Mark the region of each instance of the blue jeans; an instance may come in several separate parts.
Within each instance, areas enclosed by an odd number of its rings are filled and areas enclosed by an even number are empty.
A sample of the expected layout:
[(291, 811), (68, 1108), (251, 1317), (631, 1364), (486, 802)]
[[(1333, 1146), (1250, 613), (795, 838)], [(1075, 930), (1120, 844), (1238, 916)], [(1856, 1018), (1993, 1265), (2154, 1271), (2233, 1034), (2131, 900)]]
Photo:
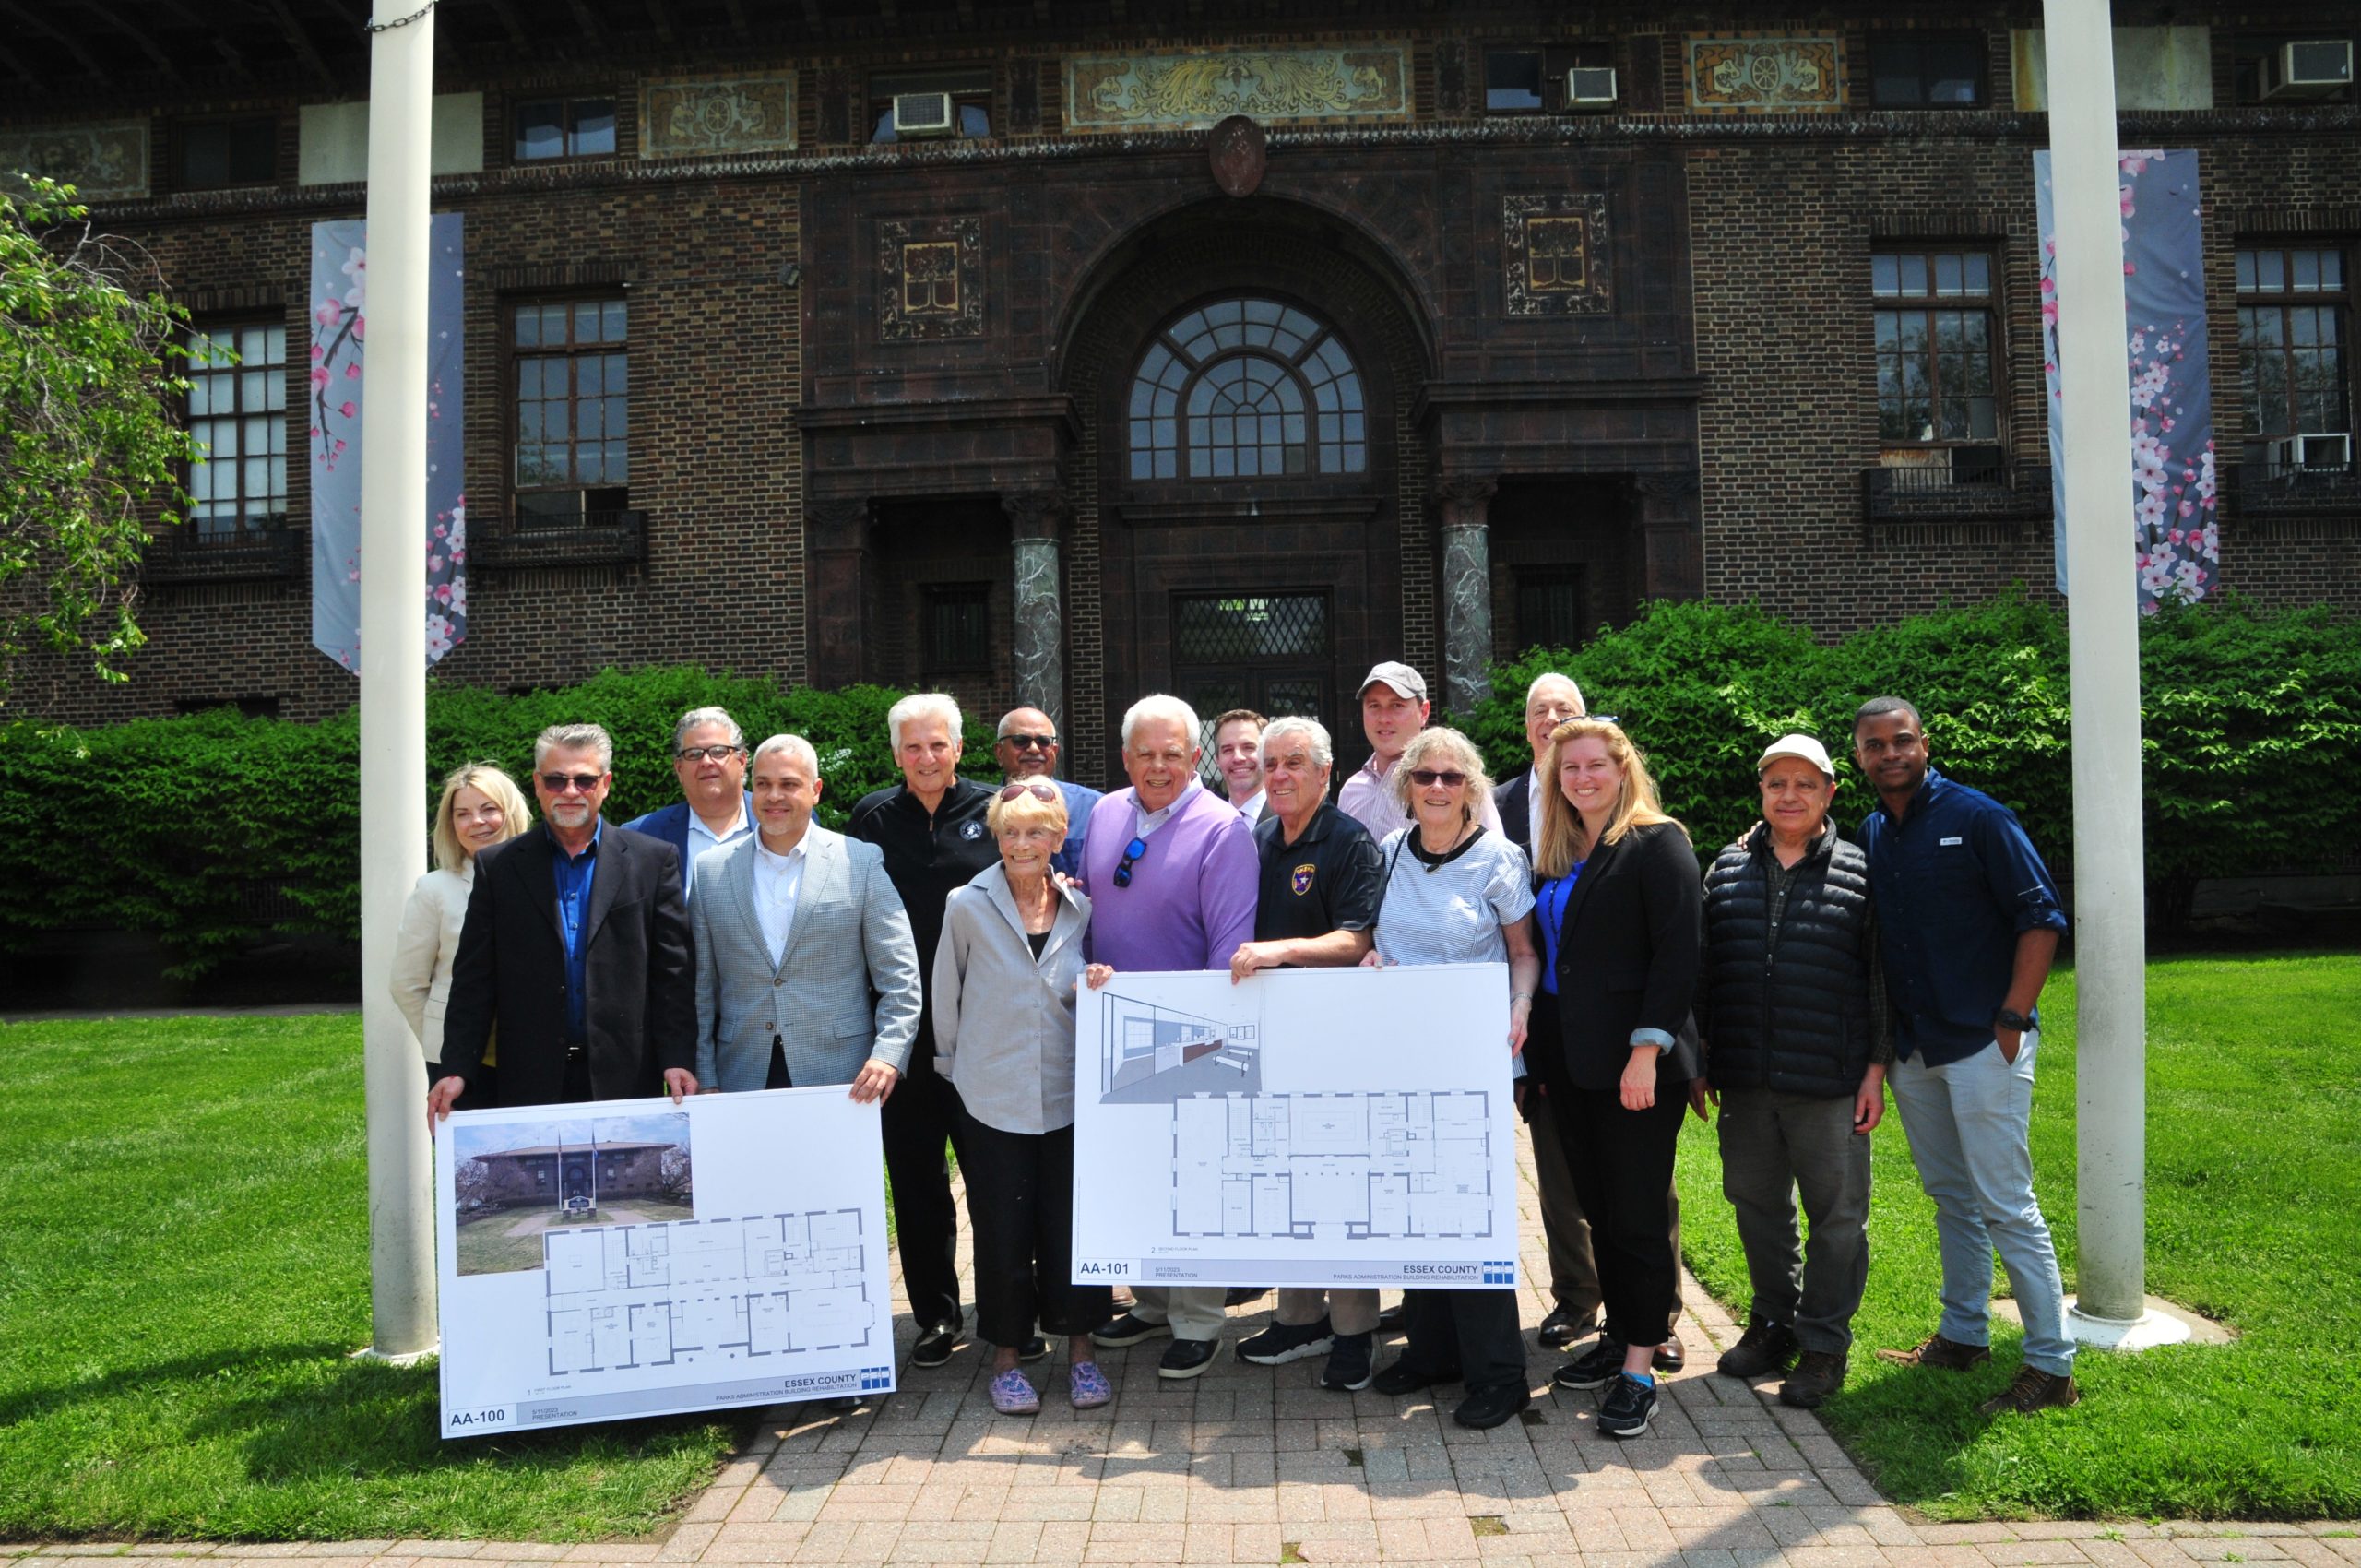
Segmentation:
[(2024, 1324), (2023, 1360), (2044, 1372), (2070, 1374), (2076, 1348), (2065, 1333), (2062, 1281), (2051, 1237), (2034, 1192), (2028, 1131), (2039, 1033), (2028, 1031), (2013, 1064), (2004, 1060), (1997, 1040), (1966, 1059), (1929, 1068), (1916, 1055), (1896, 1062), (1888, 1076), (1924, 1189), (1936, 1205), (1943, 1282), (1940, 1335), (1959, 1344), (1987, 1345), (1995, 1248), (2007, 1268)]

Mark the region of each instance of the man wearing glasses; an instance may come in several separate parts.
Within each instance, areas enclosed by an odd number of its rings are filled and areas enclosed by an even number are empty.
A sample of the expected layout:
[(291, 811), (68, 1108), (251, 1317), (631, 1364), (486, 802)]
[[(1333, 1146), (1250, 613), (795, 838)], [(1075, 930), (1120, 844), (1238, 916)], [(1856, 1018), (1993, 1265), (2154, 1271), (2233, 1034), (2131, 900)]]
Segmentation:
[(999, 719), (993, 755), (1008, 784), (1039, 777), (1051, 782), (1062, 793), (1068, 814), (1068, 833), (1062, 849), (1050, 860), (1053, 870), (1072, 879), (1080, 875), (1082, 850), (1092, 809), (1103, 797), (1102, 791), (1055, 777), (1061, 743), (1054, 722), (1042, 710), (1018, 707)]
[(706, 852), (735, 843), (754, 832), (753, 802), (744, 787), (747, 761), (743, 732), (735, 720), (719, 707), (702, 707), (686, 711), (676, 723), (672, 749), (674, 768), (684, 800), (626, 822), (623, 827), (665, 840), (681, 858), (683, 897), (694, 896), (695, 861)]
[[(1090, 961), (1121, 971), (1227, 970), (1237, 948), (1253, 938), (1260, 865), (1252, 828), (1236, 809), (1198, 781), (1201, 726), (1193, 708), (1175, 696), (1160, 695), (1143, 698), (1126, 713), (1122, 726), (1124, 765), (1133, 786), (1109, 794), (1094, 811), (1084, 853), (1084, 884), (1093, 904), (1087, 944)], [(1223, 1288), (1138, 1288), (1132, 1310), (1093, 1333), (1097, 1345), (1121, 1348), (1169, 1334), (1172, 1339), (1158, 1365), (1163, 1379), (1193, 1379), (1210, 1367), (1219, 1349), (1226, 1318)]]
[(481, 1065), (497, 1027), (500, 1070), (493, 1087), (498, 1104), (515, 1106), (694, 1094), (695, 1006), (690, 941), (674, 849), (658, 839), (604, 823), (599, 812), (611, 783), (611, 740), (598, 724), (551, 726), (535, 742), (534, 788), (544, 819), (540, 826), (481, 854), (454, 968), (445, 1023), (444, 1066), (454, 1070), (429, 1088), (430, 1122), (446, 1114)]

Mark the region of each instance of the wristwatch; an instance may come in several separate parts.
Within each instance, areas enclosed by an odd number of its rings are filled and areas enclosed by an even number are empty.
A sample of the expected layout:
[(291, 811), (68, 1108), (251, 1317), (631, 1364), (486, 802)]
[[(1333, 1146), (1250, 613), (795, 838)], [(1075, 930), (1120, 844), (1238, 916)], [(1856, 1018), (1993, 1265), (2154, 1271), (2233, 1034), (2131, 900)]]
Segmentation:
[(2004, 1027), (2022, 1033), (2031, 1030), (2035, 1027), (2034, 1019), (2011, 1010), (2004, 1006), (1996, 1013), (1993, 1022), (1997, 1027)]

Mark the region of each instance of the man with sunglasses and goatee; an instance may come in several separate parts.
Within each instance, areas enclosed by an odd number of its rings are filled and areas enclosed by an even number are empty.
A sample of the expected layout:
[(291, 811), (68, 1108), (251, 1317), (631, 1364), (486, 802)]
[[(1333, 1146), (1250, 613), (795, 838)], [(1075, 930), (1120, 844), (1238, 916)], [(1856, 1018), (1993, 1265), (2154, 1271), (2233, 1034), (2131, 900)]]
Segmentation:
[(1051, 860), (1052, 870), (1072, 879), (1080, 875), (1082, 851), (1091, 811), (1104, 794), (1099, 790), (1056, 776), (1061, 746), (1056, 724), (1044, 710), (1028, 707), (1012, 709), (1002, 718), (997, 728), (993, 754), (1007, 784), (1038, 778), (1048, 780), (1061, 792), (1067, 809), (1068, 826), (1065, 844)]
[(517, 1106), (696, 1093), (694, 981), (678, 853), (662, 840), (604, 823), (599, 811), (611, 785), (611, 740), (598, 724), (551, 726), (536, 740), (533, 784), (543, 819), (540, 826), (480, 854), (445, 1016), (444, 1075), (428, 1091), (430, 1121), (445, 1114), (481, 1066), (496, 1027), (500, 1071), (492, 1084), (497, 1104)]
[[(1122, 971), (1228, 970), (1232, 955), (1253, 937), (1260, 865), (1252, 828), (1235, 808), (1199, 781), (1202, 730), (1194, 709), (1176, 696), (1159, 695), (1143, 698), (1126, 713), (1122, 726), (1123, 761), (1132, 787), (1106, 795), (1093, 810), (1084, 849), (1084, 885), (1093, 905), (1087, 940), (1091, 962)], [(1158, 1374), (1167, 1379), (1193, 1379), (1210, 1367), (1219, 1349), (1226, 1318), (1223, 1288), (1137, 1288), (1133, 1308), (1093, 1334), (1097, 1345), (1119, 1348), (1169, 1335)]]

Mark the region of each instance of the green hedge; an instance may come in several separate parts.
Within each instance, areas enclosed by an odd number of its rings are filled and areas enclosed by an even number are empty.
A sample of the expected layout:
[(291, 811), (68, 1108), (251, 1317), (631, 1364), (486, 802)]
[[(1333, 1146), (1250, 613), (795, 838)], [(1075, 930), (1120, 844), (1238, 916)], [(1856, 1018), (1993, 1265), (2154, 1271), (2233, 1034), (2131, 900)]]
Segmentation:
[[(20, 721), (0, 730), (0, 946), (21, 951), (46, 930), (99, 927), (155, 932), (173, 954), (172, 976), (189, 979), (272, 933), (359, 934), (358, 720), (351, 710), (318, 723), (248, 719), (222, 710), (78, 731)], [(818, 815), (835, 826), (862, 793), (896, 781), (884, 716), (900, 693), (864, 685), (838, 691), (785, 690), (768, 681), (662, 668), (605, 674), (575, 687), (510, 695), (430, 682), (428, 695), (429, 780), (421, 782), (421, 817), (431, 813), (440, 778), (466, 760), (492, 761), (527, 786), (533, 736), (552, 722), (602, 722), (618, 744), (607, 815), (617, 822), (680, 798), (669, 758), (672, 722), (684, 709), (711, 703), (729, 708), (753, 742), (780, 731), (804, 734), (820, 753), (826, 789)], [(989, 762), (991, 724), (968, 715), (968, 755)]]
[[(1840, 761), (1837, 814), (1850, 826), (1875, 803), (1849, 757), (1851, 714), (1869, 695), (1900, 695), (1921, 707), (1936, 766), (2015, 807), (2055, 871), (2071, 874), (2070, 739), (2066, 621), (2054, 609), (2017, 596), (1917, 617), (1828, 646), (1753, 609), (1659, 601), (1629, 626), (1604, 634), (1576, 651), (1537, 649), (1493, 671), (1491, 696), (1473, 714), (1457, 716), (1501, 778), (1530, 766), (1522, 731), (1523, 694), (1536, 673), (1559, 669), (1575, 676), (1594, 710), (1616, 715), (1647, 754), (1671, 812), (1687, 825), (1702, 851), (1727, 842), (1756, 817), (1753, 761), (1768, 740), (1792, 730), (1816, 734)], [(2341, 862), (2361, 849), (2361, 793), (2346, 784), (2361, 763), (2361, 641), (2324, 606), (2268, 613), (2231, 596), (2198, 609), (2170, 609), (2142, 623), (2144, 847), (2153, 915), (2169, 923), (2184, 918), (2197, 879)]]

